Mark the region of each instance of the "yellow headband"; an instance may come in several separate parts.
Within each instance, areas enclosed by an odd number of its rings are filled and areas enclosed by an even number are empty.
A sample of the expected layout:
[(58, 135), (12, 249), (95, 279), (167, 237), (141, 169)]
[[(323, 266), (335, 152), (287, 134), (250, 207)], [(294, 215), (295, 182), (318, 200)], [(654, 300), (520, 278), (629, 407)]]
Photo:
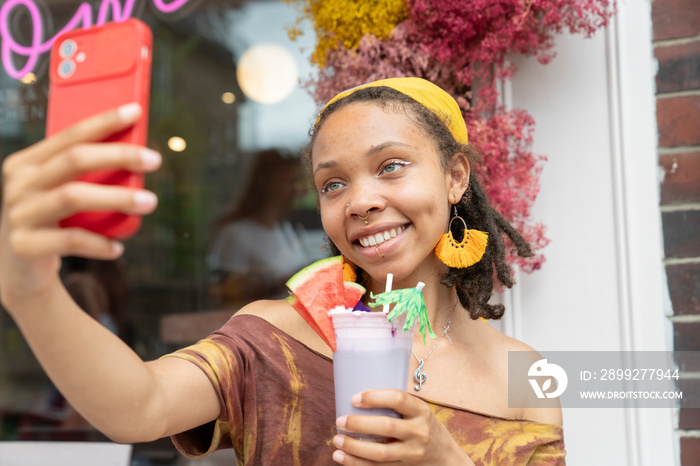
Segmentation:
[(467, 145), (468, 141), (468, 135), (466, 125), (457, 102), (445, 91), (429, 81), (414, 77), (404, 77), (380, 80), (369, 83), (344, 91), (337, 95), (325, 105), (316, 121), (316, 125), (326, 108), (332, 103), (348, 96), (360, 89), (383, 86), (391, 88), (412, 98), (439, 117), (446, 125), (457, 142)]

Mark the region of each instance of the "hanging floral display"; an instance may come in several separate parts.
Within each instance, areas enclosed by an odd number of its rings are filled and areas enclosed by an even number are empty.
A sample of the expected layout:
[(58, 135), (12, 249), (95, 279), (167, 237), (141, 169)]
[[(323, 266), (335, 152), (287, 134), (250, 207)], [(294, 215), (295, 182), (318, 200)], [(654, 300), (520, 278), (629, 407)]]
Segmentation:
[[(531, 149), (534, 120), (525, 110), (508, 109), (499, 103), (497, 88), (498, 81), (511, 78), (516, 70), (507, 60), (509, 53), (533, 55), (543, 64), (553, 59), (554, 36), (566, 30), (588, 36), (607, 24), (614, 10), (611, 0), (284, 0), (300, 7), (302, 14), (299, 21), (311, 20), (318, 41), (311, 61), (319, 67), (318, 74), (307, 85), (319, 106), (341, 91), (370, 81), (392, 77), (415, 76), (430, 80), (450, 93), (461, 106), (471, 140), (483, 158), (474, 169), (493, 205), (519, 230), (538, 252), (534, 257), (523, 259), (511, 253), (508, 259), (526, 271), (537, 270), (545, 260), (540, 250), (548, 243), (544, 225), (530, 219), (530, 210), (539, 191), (539, 177), (545, 157), (533, 154)], [(292, 26), (290, 36), (295, 37), (300, 31)]]

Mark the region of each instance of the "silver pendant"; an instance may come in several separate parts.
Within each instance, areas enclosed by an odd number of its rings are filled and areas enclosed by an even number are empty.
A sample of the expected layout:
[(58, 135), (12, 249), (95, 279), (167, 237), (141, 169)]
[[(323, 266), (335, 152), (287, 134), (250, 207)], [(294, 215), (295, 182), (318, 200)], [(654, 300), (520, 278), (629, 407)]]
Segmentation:
[(421, 371), (424, 364), (424, 360), (418, 360), (419, 364), (418, 367), (414, 373), (414, 380), (418, 384), (414, 386), (414, 390), (419, 391), (421, 390), (422, 386), (427, 380), (427, 374)]

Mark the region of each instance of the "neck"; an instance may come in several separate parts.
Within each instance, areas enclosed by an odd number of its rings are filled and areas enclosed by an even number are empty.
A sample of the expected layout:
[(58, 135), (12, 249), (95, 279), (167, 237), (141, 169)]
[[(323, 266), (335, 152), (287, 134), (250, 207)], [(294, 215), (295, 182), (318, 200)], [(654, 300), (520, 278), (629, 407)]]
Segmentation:
[(453, 314), (453, 310), (459, 305), (458, 298), (454, 288), (448, 288), (442, 285), (437, 281), (436, 286), (431, 286), (429, 290), (427, 284), (423, 292), (426, 304), (429, 320), (434, 332), (439, 335), (442, 329)]
[[(420, 280), (426, 284), (422, 291), (426, 306), (429, 320), (434, 332), (439, 334), (452, 315), (456, 305), (459, 307), (458, 299), (454, 288), (448, 288), (442, 285), (439, 278), (440, 274), (434, 272), (426, 276), (420, 277), (411, 276), (399, 282), (394, 282), (393, 289), (408, 288), (415, 287)], [(371, 280), (369, 288), (374, 294), (385, 292), (386, 281)]]

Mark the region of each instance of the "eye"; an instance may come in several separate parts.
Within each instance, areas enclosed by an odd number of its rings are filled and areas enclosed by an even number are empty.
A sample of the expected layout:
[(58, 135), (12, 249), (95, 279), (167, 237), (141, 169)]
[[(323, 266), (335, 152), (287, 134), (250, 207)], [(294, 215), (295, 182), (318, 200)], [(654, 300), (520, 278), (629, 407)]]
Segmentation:
[(332, 181), (327, 181), (323, 186), (321, 190), (322, 193), (327, 193), (335, 191), (343, 187), (345, 185), (339, 181), (335, 181), (331, 180)]
[(383, 166), (381, 170), (380, 169), (380, 174), (383, 173), (392, 173), (410, 164), (408, 163), (410, 162), (396, 161), (390, 161), (390, 162)]

